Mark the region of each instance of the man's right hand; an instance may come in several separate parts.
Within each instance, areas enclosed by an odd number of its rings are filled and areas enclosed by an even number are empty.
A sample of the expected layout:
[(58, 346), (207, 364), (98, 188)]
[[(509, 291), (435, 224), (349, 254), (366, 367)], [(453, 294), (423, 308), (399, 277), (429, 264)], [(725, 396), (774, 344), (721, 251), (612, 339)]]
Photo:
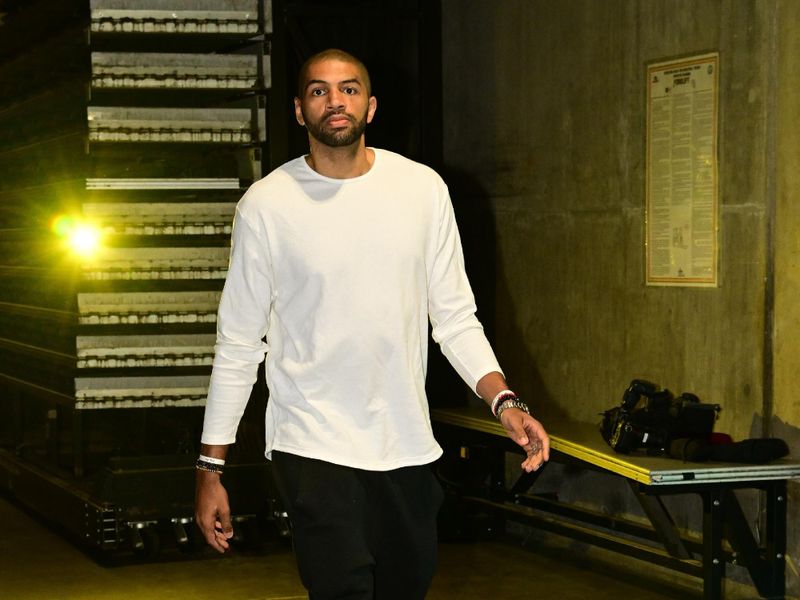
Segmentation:
[(220, 553), (226, 552), (230, 547), (229, 541), (233, 536), (228, 494), (221, 482), (220, 474), (201, 470), (196, 471), (195, 521), (208, 544)]

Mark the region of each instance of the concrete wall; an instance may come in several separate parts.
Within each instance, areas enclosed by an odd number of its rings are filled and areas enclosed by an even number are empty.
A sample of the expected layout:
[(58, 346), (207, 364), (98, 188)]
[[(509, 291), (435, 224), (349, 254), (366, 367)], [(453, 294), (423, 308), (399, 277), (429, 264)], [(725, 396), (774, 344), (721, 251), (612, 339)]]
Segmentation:
[[(776, 14), (778, 34), (775, 105), (776, 122), (775, 149), (775, 188), (776, 206), (775, 231), (775, 318), (771, 330), (774, 335), (774, 404), (771, 416), (771, 434), (785, 438), (790, 445), (794, 457), (800, 457), (800, 394), (797, 389), (800, 370), (800, 252), (800, 126), (800, 39), (796, 33), (800, 22), (800, 2), (793, 0), (781, 0)], [(800, 596), (800, 579), (797, 566), (800, 553), (800, 483), (789, 487), (790, 517), (788, 531), (790, 559), (792, 563), (791, 591)]]
[[(800, 271), (798, 96), (800, 50), (796, 34), (799, 3), (792, 0), (443, 0), (444, 157), (458, 215), (464, 224), (468, 260), (473, 259), (477, 293), (498, 354), (512, 384), (545, 420), (564, 415), (584, 421), (597, 421), (599, 412), (618, 403), (625, 388), (633, 377), (647, 378), (677, 393), (688, 390), (723, 407), (716, 429), (739, 439), (775, 432), (797, 443), (800, 405), (794, 382), (800, 363), (799, 315)], [(719, 287), (711, 289), (645, 287), (644, 250), (646, 63), (707, 52), (720, 52), (719, 181)], [(795, 531), (790, 539), (790, 561), (800, 553)], [(634, 509), (614, 498), (615, 508)]]

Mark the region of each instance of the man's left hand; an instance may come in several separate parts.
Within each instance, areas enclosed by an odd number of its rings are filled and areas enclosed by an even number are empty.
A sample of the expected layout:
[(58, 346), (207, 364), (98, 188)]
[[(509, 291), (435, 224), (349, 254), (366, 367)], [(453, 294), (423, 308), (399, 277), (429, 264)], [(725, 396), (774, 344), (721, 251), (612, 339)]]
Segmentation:
[(529, 472), (538, 470), (545, 461), (549, 460), (550, 444), (549, 438), (541, 423), (525, 412), (517, 408), (509, 408), (502, 412), (500, 420), (503, 426), (512, 440), (525, 450), (527, 456), (521, 465), (524, 471)]

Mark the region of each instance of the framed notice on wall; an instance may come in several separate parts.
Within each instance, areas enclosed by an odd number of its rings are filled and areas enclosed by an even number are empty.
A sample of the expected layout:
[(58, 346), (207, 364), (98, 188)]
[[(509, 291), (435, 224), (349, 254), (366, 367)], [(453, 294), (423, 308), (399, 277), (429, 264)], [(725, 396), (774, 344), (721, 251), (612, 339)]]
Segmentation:
[(646, 285), (713, 287), (717, 285), (718, 257), (718, 196), (717, 167), (718, 77), (719, 54), (713, 53), (673, 61), (650, 64), (647, 68), (646, 181)]

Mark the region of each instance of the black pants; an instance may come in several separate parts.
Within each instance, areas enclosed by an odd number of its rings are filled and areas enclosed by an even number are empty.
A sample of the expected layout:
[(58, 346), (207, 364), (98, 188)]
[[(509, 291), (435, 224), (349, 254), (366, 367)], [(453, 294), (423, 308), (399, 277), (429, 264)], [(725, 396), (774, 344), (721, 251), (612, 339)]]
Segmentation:
[(275, 478), (291, 522), (294, 547), (301, 579), (312, 600), (423, 600), (434, 574), (437, 550), (436, 517), (443, 498), (442, 489), (429, 466), (408, 467), (384, 472), (360, 470), (275, 451), (272, 455)]

